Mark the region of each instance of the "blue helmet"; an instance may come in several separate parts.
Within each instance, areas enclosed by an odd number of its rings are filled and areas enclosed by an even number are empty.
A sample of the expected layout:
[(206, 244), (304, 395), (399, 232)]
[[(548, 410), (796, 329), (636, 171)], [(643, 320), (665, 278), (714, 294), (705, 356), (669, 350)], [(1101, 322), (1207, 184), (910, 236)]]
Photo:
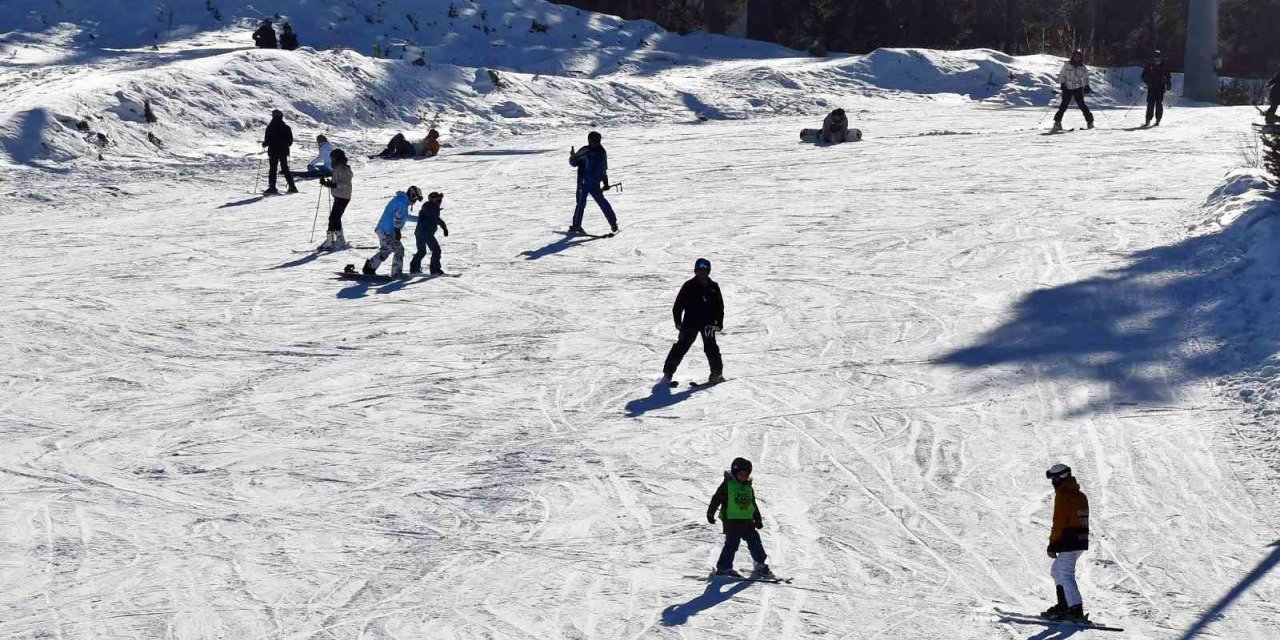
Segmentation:
[(704, 258), (700, 258), (695, 261), (695, 271), (711, 271), (711, 263), (708, 259)]

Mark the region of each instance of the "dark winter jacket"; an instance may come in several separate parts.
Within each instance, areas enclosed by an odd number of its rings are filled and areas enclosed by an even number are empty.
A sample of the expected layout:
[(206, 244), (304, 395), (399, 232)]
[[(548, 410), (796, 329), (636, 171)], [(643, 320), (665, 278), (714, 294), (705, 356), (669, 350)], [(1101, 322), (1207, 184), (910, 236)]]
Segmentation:
[(1049, 552), (1057, 553), (1088, 550), (1089, 532), (1089, 507), (1087, 498), (1080, 488), (1076, 478), (1066, 478), (1055, 487), (1053, 523), (1048, 548)]
[(277, 48), (277, 39), (276, 34), (272, 25), (268, 23), (263, 23), (253, 34), (253, 39), (257, 48), (269, 48), (273, 49)]
[(608, 165), (606, 149), (601, 145), (593, 147), (589, 145), (580, 149), (570, 157), (570, 165), (578, 168), (578, 183), (580, 188), (594, 189), (603, 183), (607, 183)]
[(717, 283), (709, 278), (694, 277), (686, 282), (682, 287), (673, 306), (674, 321), (683, 329), (700, 329), (712, 325), (719, 327), (723, 326), (724, 305), (720, 289)]
[(386, 158), (413, 158), (416, 154), (414, 146), (402, 133), (396, 133), (381, 153), (379, 157)]
[(420, 240), (424, 240), (428, 237), (434, 236), (438, 226), (442, 230), (447, 237), (449, 232), (446, 223), (440, 216), (440, 205), (437, 203), (427, 202), (421, 207), (415, 233), (416, 238)]
[(1163, 92), (1172, 89), (1172, 78), (1171, 73), (1165, 63), (1150, 63), (1145, 66), (1142, 72), (1142, 80), (1147, 86), (1149, 91), (1154, 92)]
[(263, 146), (267, 148), (269, 157), (288, 157), (294, 140), (291, 128), (280, 118), (273, 118), (265, 132)]
[(286, 30), (281, 34), (280, 41), (280, 48), (286, 50), (292, 51), (299, 48), (299, 42), (295, 33), (291, 30)]
[[(751, 502), (754, 512), (752, 520), (739, 520), (725, 518), (721, 512), (721, 520), (724, 533), (739, 533), (763, 527), (761, 512), (753, 495)], [(725, 472), (725, 477), (713, 495), (707, 510), (707, 517), (710, 522), (728, 501), (728, 489), (727, 484), (732, 478), (729, 472)]]

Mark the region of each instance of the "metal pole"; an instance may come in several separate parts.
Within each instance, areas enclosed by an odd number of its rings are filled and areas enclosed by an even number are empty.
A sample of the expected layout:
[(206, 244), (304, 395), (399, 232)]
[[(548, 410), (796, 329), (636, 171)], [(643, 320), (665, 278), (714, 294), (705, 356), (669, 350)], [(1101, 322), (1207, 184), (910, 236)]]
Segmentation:
[(254, 188), (252, 194), (259, 194), (258, 188), (260, 184), (262, 170), (262, 166), (263, 158), (261, 150), (259, 154), (256, 172), (255, 173), (255, 179)]
[(316, 209), (315, 212), (315, 216), (313, 219), (313, 226), (309, 242), (314, 242), (314, 236), (318, 220), (318, 214), (322, 197), (323, 195), (324, 189), (323, 187), (318, 190)]

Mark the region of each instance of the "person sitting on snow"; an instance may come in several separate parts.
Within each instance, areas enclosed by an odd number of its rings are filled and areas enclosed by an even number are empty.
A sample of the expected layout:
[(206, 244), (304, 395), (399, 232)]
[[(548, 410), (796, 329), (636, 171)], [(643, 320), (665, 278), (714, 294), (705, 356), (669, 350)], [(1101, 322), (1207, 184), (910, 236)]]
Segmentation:
[(429, 158), (438, 156), (441, 146), (439, 139), (440, 133), (435, 129), (431, 129), (426, 137), (423, 141), (423, 150), (422, 155)]
[(826, 143), (841, 143), (845, 142), (849, 126), (848, 118), (843, 108), (837, 108), (826, 117), (823, 124), (821, 140)]
[(316, 157), (308, 163), (308, 170), (307, 174), (299, 177), (326, 177), (332, 175), (332, 170), (331, 155), (334, 148), (325, 135), (319, 134), (316, 139), (318, 149), (318, 153)]
[(280, 37), (280, 48), (285, 50), (292, 51), (299, 48), (299, 42), (297, 37), (292, 28), (291, 23), (285, 23), (282, 28), (282, 33)]
[(377, 156), (385, 159), (404, 158), (410, 158), (415, 156), (416, 152), (413, 143), (409, 142), (402, 133), (397, 133), (387, 144), (383, 151)]
[(256, 48), (269, 48), (273, 49), (277, 48), (277, 38), (271, 20), (264, 20), (258, 29), (252, 35)]

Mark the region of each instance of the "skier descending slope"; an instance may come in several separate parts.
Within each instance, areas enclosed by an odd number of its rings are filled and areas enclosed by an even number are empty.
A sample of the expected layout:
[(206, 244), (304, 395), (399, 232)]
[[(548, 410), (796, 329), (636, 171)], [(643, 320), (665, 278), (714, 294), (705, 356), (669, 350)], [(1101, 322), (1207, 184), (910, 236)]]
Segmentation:
[(345, 152), (339, 148), (331, 152), (330, 159), (332, 170), (332, 177), (320, 179), (321, 185), (332, 189), (333, 202), (329, 218), (325, 241), (317, 248), (321, 251), (342, 251), (349, 247), (345, 240), (341, 220), (350, 202), (353, 192), (353, 172), (349, 165)]
[(618, 227), (615, 212), (604, 195), (603, 190), (609, 188), (607, 152), (601, 143), (602, 137), (600, 133), (593, 131), (588, 134), (588, 146), (578, 150), (571, 147), (569, 161), (570, 165), (578, 169), (576, 203), (572, 224), (568, 231), (572, 234), (586, 233), (582, 227), (582, 221), (588, 196), (592, 197), (603, 212), (613, 232), (618, 232)]
[(380, 248), (376, 255), (365, 261), (361, 271), (366, 275), (376, 275), (376, 270), (386, 258), (394, 254), (390, 277), (397, 278), (403, 275), (403, 265), (404, 249), (401, 239), (401, 232), (409, 212), (410, 207), (423, 199), (419, 187), (411, 186), (404, 192), (398, 192), (386, 206), (383, 214), (376, 228)]
[(283, 120), (283, 113), (279, 110), (272, 110), (272, 121), (267, 126), (262, 144), (267, 150), (269, 161), (269, 186), (263, 195), (274, 195), (279, 193), (277, 189), (277, 171), (282, 170), (288, 186), (288, 194), (298, 193), (289, 169), (287, 160), (294, 140), (291, 128)]
[(723, 381), (723, 365), (715, 334), (723, 329), (724, 304), (720, 289), (717, 283), (710, 279), (711, 262), (704, 258), (698, 258), (695, 263), (695, 276), (684, 283), (673, 306), (674, 323), (679, 334), (678, 340), (672, 347), (664, 364), (664, 375), (661, 381), (671, 385), (674, 374), (694, 340), (701, 334), (711, 373), (707, 384), (715, 384)]
[(1159, 126), (1163, 116), (1165, 91), (1172, 89), (1172, 78), (1171, 73), (1164, 61), (1162, 52), (1156, 50), (1151, 61), (1144, 67), (1141, 77), (1147, 88), (1147, 106), (1145, 122), (1144, 126), (1151, 126), (1153, 116), (1155, 120), (1155, 126)]
[(1051, 480), (1055, 491), (1053, 521), (1047, 553), (1054, 560), (1051, 571), (1056, 587), (1057, 603), (1041, 614), (1044, 618), (1084, 624), (1089, 619), (1083, 610), (1082, 599), (1075, 576), (1076, 565), (1083, 552), (1088, 549), (1089, 527), (1089, 508), (1087, 498), (1080, 488), (1069, 467), (1062, 464), (1055, 464), (1045, 474)]
[(1053, 130), (1058, 131), (1062, 130), (1062, 120), (1073, 99), (1078, 104), (1084, 116), (1089, 129), (1094, 128), (1094, 119), (1092, 113), (1085, 102), (1085, 96), (1092, 92), (1089, 83), (1089, 71), (1084, 62), (1084, 55), (1082, 50), (1077, 49), (1062, 69), (1059, 76), (1060, 87), (1062, 92), (1062, 102), (1055, 116)]
[(766, 562), (767, 557), (758, 530), (763, 528), (761, 513), (756, 502), (754, 490), (750, 477), (752, 472), (752, 463), (744, 458), (736, 458), (732, 461), (730, 470), (724, 473), (724, 479), (713, 495), (706, 514), (709, 523), (714, 525), (717, 509), (721, 518), (725, 541), (716, 566), (715, 575), (737, 577), (742, 577), (733, 567), (734, 558), (741, 542), (746, 541), (754, 566), (751, 577), (768, 579), (775, 578)]
[(431, 275), (443, 275), (441, 263), (441, 248), (435, 237), (437, 226), (443, 233), (444, 237), (449, 237), (449, 231), (446, 223), (440, 216), (444, 194), (440, 192), (432, 192), (428, 197), (427, 203), (420, 209), (418, 223), (415, 229), (416, 251), (410, 262), (410, 274), (416, 274), (421, 273), (421, 262), (429, 248), (431, 253), (429, 268)]

